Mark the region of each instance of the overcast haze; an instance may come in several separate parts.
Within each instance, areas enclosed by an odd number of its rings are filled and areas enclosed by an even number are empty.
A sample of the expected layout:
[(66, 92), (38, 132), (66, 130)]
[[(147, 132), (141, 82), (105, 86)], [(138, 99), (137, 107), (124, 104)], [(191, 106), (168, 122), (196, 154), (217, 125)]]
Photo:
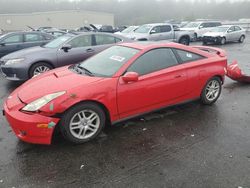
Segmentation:
[(40, 12), (47, 11), (80, 10), (100, 11), (104, 12), (113, 13), (115, 16), (115, 21), (116, 25), (122, 25), (141, 24), (151, 22), (160, 22), (172, 19), (181, 20), (193, 20), (198, 18), (209, 19), (237, 20), (241, 18), (250, 18), (250, 1), (235, 0), (231, 2), (230, 1), (210, 0), (206, 1), (202, 0), (123, 0), (121, 1), (115, 0), (56, 0), (0, 0), (0, 13), (8, 14), (11, 13), (19, 13)]

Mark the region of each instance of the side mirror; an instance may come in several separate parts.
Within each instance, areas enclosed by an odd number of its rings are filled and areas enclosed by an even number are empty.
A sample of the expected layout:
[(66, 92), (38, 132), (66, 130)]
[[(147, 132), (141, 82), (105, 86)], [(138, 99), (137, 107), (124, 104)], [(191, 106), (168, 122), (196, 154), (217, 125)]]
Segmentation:
[(228, 30), (227, 33), (231, 33), (232, 31), (233, 30)]
[(72, 46), (70, 44), (67, 44), (63, 45), (61, 49), (65, 51), (66, 52), (68, 52), (71, 48), (72, 50)]
[(150, 34), (155, 34), (157, 32), (155, 30), (151, 30)]
[(125, 83), (134, 82), (138, 81), (139, 77), (139, 74), (135, 72), (127, 72), (127, 74), (126, 72), (124, 76), (122, 76), (122, 79)]

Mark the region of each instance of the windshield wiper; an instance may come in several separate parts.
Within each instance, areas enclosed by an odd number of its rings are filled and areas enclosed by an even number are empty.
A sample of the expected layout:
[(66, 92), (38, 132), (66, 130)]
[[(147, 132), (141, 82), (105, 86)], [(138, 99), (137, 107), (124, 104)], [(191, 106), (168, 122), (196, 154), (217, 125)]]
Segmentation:
[(90, 76), (94, 76), (94, 74), (90, 71), (87, 69), (83, 67), (79, 64), (76, 64), (75, 68), (76, 67), (79, 71), (79, 69), (84, 71), (84, 73)]

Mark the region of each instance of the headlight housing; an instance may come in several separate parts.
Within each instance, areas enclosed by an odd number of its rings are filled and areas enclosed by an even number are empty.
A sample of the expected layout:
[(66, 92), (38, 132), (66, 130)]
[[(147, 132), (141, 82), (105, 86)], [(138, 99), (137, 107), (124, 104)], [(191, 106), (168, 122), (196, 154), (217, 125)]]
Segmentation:
[(9, 65), (21, 63), (26, 59), (24, 58), (17, 58), (15, 59), (11, 59), (6, 61), (5, 64), (5, 65)]
[(24, 111), (33, 112), (37, 111), (48, 103), (62, 95), (66, 93), (66, 91), (60, 91), (62, 92), (58, 92), (46, 95), (28, 104), (24, 107), (21, 109)]

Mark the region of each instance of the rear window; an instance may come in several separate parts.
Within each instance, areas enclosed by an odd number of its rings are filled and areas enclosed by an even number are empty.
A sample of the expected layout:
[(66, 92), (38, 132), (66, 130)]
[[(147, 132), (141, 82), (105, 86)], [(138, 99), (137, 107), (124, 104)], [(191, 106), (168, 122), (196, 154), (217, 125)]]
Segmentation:
[(175, 49), (175, 51), (177, 55), (183, 64), (184, 63), (194, 61), (200, 60), (205, 58), (204, 57), (198, 54), (197, 54), (183, 50)]

